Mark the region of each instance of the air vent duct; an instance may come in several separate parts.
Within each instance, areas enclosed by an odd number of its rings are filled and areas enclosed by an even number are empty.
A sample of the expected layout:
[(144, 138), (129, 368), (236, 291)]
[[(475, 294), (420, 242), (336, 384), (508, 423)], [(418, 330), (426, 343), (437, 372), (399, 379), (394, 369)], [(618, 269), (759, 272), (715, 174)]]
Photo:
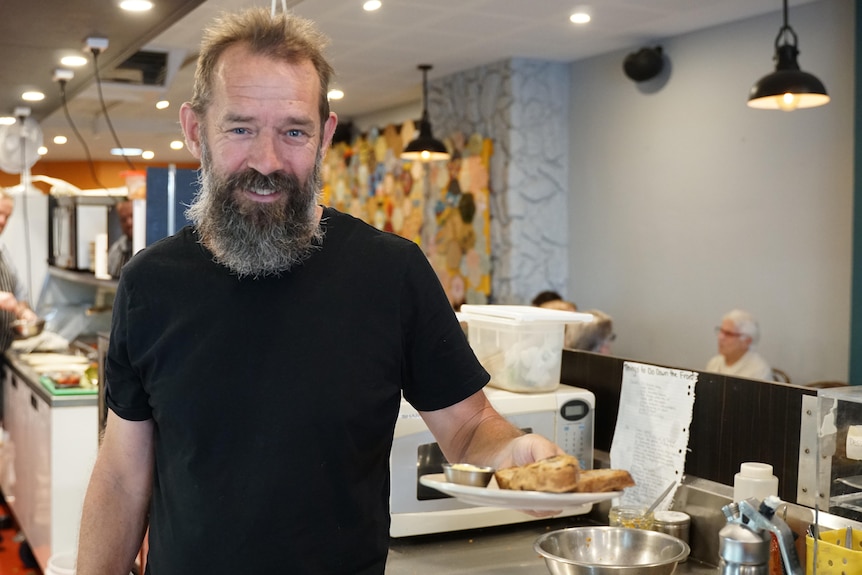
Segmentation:
[(123, 62), (102, 80), (109, 82), (122, 83), (145, 86), (164, 86), (166, 81), (168, 69), (168, 53), (160, 51), (139, 51)]
[(102, 84), (110, 95), (105, 97), (116, 99), (123, 99), (122, 93), (129, 95), (140, 92), (144, 93), (156, 91), (163, 92), (170, 87), (182, 65), (187, 53), (186, 49), (163, 49), (159, 47), (146, 47), (128, 58), (114, 69), (101, 73)]

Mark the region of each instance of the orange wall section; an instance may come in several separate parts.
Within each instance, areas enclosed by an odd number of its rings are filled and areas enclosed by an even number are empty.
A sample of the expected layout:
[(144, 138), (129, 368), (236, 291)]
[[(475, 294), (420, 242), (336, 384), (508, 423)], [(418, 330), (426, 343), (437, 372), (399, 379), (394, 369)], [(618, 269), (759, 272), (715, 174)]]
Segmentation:
[[(109, 188), (125, 186), (125, 179), (124, 172), (130, 171), (128, 165), (124, 162), (93, 162), (93, 170), (90, 169), (90, 164), (86, 162), (60, 162), (38, 161), (30, 170), (32, 175), (41, 175), (64, 180), (82, 189), (92, 189), (100, 187), (94, 178), (93, 171), (101, 185)], [(8, 174), (0, 171), (0, 186), (7, 187), (19, 184), (21, 180), (20, 174)], [(169, 164), (153, 162), (149, 162), (145, 165), (135, 164), (136, 169), (143, 171), (148, 167), (166, 168)], [(178, 163), (174, 165), (179, 169), (199, 169), (199, 163)], [(45, 183), (34, 182), (34, 185), (47, 194), (48, 187)]]

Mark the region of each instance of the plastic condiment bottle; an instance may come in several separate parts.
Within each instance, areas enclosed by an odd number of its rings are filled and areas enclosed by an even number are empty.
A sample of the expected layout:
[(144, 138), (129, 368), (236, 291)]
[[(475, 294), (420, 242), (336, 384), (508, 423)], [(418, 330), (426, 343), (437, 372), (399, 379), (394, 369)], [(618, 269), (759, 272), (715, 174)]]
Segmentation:
[(753, 462), (745, 462), (740, 465), (740, 470), (734, 477), (733, 501), (738, 502), (752, 497), (762, 502), (767, 496), (778, 496), (778, 479), (773, 473), (773, 467), (769, 464)]

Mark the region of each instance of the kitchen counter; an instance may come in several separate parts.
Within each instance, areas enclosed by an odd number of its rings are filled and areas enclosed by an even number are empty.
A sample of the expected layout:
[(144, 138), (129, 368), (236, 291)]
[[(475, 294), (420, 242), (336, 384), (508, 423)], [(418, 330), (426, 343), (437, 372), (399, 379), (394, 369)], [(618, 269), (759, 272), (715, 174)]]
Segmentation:
[[(541, 534), (557, 529), (576, 526), (596, 525), (600, 523), (588, 516), (544, 520), (514, 525), (479, 529), (443, 534), (391, 539), (386, 573), (393, 575), (439, 575), (443, 574), (500, 575), (549, 575), (542, 557), (533, 550), (533, 543)], [(678, 565), (675, 575), (716, 575), (719, 568), (690, 560)]]
[(39, 374), (15, 352), (6, 351), (8, 366), (3, 376), (2, 395), (4, 440), (0, 454), (0, 489), (43, 572), (51, 555), (75, 550), (81, 508), (90, 472), (98, 450), (98, 395), (64, 395), (52, 393), (39, 381)]
[[(18, 352), (10, 350), (5, 353), (5, 359), (7, 364), (16, 375), (41, 399), (52, 407), (97, 406), (97, 393), (79, 394), (54, 394), (40, 382), (40, 375), (33, 367), (21, 358)], [(69, 353), (74, 353), (74, 350), (69, 350)]]

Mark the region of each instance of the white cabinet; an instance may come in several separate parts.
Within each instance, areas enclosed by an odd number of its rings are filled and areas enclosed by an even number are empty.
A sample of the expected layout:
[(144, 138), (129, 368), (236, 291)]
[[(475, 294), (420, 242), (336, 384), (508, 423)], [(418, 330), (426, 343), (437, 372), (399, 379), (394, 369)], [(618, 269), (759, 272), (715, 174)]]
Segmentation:
[(53, 554), (75, 550), (83, 497), (97, 451), (98, 412), (95, 398), (80, 396), (54, 397), (41, 388), (38, 381), (32, 381), (7, 368), (3, 391), (4, 425), (9, 437), (4, 453), (11, 452), (13, 456), (4, 458), (4, 469), (0, 486), (42, 569), (46, 569), (48, 558)]

